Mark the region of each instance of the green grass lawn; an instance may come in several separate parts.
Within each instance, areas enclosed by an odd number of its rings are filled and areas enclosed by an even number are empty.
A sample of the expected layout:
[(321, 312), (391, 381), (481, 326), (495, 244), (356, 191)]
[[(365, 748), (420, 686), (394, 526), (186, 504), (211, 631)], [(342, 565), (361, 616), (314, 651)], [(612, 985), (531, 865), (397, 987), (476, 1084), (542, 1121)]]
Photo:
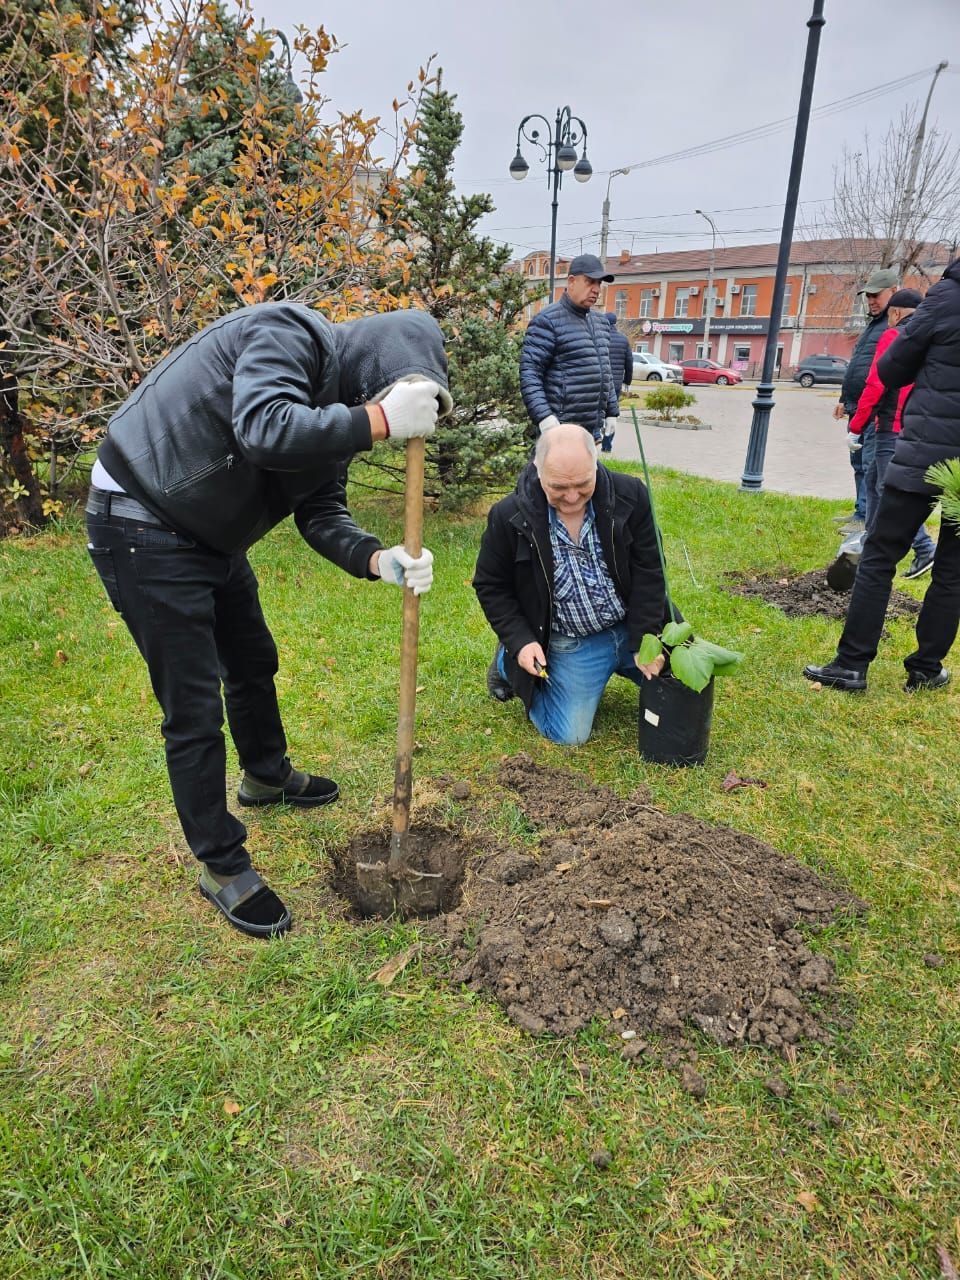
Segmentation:
[[(494, 1006), (448, 984), (433, 945), (387, 990), (369, 980), (384, 959), (417, 939), (415, 926), (350, 923), (328, 886), (329, 850), (386, 817), (393, 776), (401, 593), (348, 578), (315, 557), (288, 526), (273, 533), (252, 556), (281, 656), (280, 692), (294, 763), (336, 776), (343, 794), (334, 811), (245, 813), (254, 859), (291, 905), (297, 926), (286, 939), (265, 945), (231, 931), (200, 898), (168, 793), (155, 707), (142, 663), (87, 561), (80, 522), (41, 538), (0, 543), (2, 753), (0, 779), (0, 1276), (176, 1280), (267, 1277), (499, 1278), (939, 1277), (938, 1244), (960, 1259), (960, 929), (960, 681), (939, 693), (905, 696), (901, 660), (913, 645), (909, 622), (892, 622), (864, 699), (811, 688), (799, 669), (832, 656), (837, 623), (789, 620), (771, 607), (720, 590), (723, 570), (814, 569), (835, 554), (834, 503), (758, 494), (662, 471), (655, 478), (676, 599), (706, 637), (747, 652), (743, 673), (718, 685), (711, 754), (704, 769), (668, 771), (638, 758), (636, 692), (623, 681), (608, 690), (590, 743), (571, 751), (538, 740), (514, 702), (502, 707), (484, 694), (492, 639), (469, 584), (483, 519), (428, 517), (425, 539), (436, 555), (437, 581), (422, 607), (414, 811), (436, 810), (474, 830), (508, 830), (516, 810), (494, 783), (500, 756), (524, 749), (543, 764), (566, 764), (625, 793), (644, 783), (661, 806), (746, 830), (842, 881), (872, 905), (867, 919), (838, 933), (838, 964), (853, 1020), (832, 1047), (803, 1047), (793, 1067), (756, 1050), (733, 1052), (702, 1043), (698, 1065), (710, 1088), (697, 1102), (660, 1065), (627, 1066), (600, 1032), (569, 1042), (528, 1039)], [(400, 537), (400, 506), (369, 502), (357, 517), (391, 543)], [(432, 783), (439, 774), (472, 781), (473, 798), (459, 805)], [(728, 769), (768, 780), (767, 789), (720, 790)], [(773, 1071), (792, 1086), (782, 1101), (763, 1087)], [(605, 1170), (590, 1162), (599, 1147), (614, 1157)]]

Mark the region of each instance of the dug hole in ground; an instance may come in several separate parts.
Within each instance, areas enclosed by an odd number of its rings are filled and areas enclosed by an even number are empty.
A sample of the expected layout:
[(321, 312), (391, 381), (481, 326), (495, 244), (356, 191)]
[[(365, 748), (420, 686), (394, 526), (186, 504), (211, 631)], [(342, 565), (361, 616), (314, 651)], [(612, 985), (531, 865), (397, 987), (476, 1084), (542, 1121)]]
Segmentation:
[[(429, 863), (447, 878), (443, 912), (421, 926), (426, 938), (438, 942), (436, 972), (496, 1000), (516, 1024), (531, 1034), (574, 1035), (596, 1019), (620, 1040), (622, 1056), (637, 1061), (662, 1054), (671, 1066), (693, 1052), (698, 1032), (717, 1043), (759, 1045), (793, 1059), (805, 1042), (827, 1043), (848, 1016), (832, 957), (809, 946), (812, 937), (828, 924), (863, 915), (866, 904), (809, 867), (748, 835), (654, 807), (642, 791), (626, 799), (570, 771), (545, 767), (523, 754), (502, 761), (498, 781), (537, 834), (532, 844), (506, 844), (427, 824), (418, 828)], [(335, 855), (334, 887), (351, 901), (351, 870), (370, 841), (383, 837), (364, 833)]]

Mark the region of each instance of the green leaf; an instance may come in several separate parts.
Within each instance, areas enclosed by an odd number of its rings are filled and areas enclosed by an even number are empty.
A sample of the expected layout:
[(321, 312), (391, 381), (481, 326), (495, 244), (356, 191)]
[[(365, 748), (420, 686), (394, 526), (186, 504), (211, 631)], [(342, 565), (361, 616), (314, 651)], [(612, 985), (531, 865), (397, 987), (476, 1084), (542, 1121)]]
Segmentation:
[(646, 665), (654, 661), (663, 651), (663, 647), (658, 636), (646, 632), (643, 637), (635, 659), (638, 666)]
[(690, 647), (698, 649), (711, 657), (714, 664), (714, 674), (729, 674), (738, 668), (744, 660), (744, 653), (730, 650), (697, 637)]
[(709, 682), (714, 670), (713, 659), (701, 649), (691, 646), (674, 649), (670, 659), (671, 670), (676, 678), (696, 692), (702, 691)]
[(924, 475), (927, 482), (941, 490), (941, 504), (943, 517), (956, 524), (960, 524), (960, 459), (952, 458), (930, 466)]
[(693, 629), (691, 624), (687, 622), (670, 622), (663, 628), (662, 635), (663, 643), (671, 647), (681, 644), (693, 634)]

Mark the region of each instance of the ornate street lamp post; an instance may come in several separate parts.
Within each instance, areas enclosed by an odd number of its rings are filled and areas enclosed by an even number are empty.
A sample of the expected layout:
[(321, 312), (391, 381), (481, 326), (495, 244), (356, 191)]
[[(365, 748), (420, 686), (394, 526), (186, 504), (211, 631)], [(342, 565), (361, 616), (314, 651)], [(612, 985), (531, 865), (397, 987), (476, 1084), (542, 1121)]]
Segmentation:
[(808, 39), (799, 101), (793, 150), (766, 342), (761, 378), (753, 405), (754, 412), (741, 484), (741, 490), (760, 491), (763, 480), (763, 468), (770, 414), (773, 406), (773, 374), (779, 333), (782, 321), (783, 299), (792, 241), (815, 76), (821, 30), (825, 22), (823, 15), (824, 0), (814, 0), (812, 16), (808, 21)]
[[(587, 182), (593, 171), (586, 154), (587, 128), (583, 120), (572, 114), (569, 106), (557, 109), (553, 133), (549, 121), (542, 115), (535, 113), (525, 116), (518, 126), (516, 153), (509, 166), (509, 171), (514, 180), (523, 180), (529, 171), (529, 166), (521, 151), (521, 138), (534, 145), (547, 165), (547, 178), (548, 188), (552, 187), (550, 260), (549, 265), (549, 301), (553, 301), (555, 278), (558, 195), (563, 173), (572, 170), (576, 181)], [(527, 132), (528, 123), (534, 120), (541, 121), (547, 130), (547, 142), (542, 142), (538, 127)], [(582, 141), (584, 153), (578, 157), (577, 147)]]

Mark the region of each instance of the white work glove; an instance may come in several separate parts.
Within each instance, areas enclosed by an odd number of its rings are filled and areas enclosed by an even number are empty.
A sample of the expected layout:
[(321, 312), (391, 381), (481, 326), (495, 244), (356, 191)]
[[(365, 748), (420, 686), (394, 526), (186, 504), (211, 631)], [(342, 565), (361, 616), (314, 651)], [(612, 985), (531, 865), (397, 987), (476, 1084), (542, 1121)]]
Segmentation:
[(606, 439), (614, 436), (619, 420), (617, 417), (606, 417), (604, 423), (603, 435)]
[(436, 429), (439, 410), (438, 397), (441, 391), (439, 384), (430, 380), (400, 381), (378, 402), (385, 416), (389, 438), (400, 440), (431, 435)]
[(556, 426), (560, 425), (559, 419), (553, 414), (549, 415), (538, 424), (540, 432), (542, 433)]
[(430, 590), (433, 579), (433, 557), (430, 551), (424, 547), (419, 557), (414, 558), (400, 544), (380, 552), (378, 570), (381, 579), (398, 586), (411, 588), (417, 597)]
[(860, 434), (851, 431), (847, 433), (847, 439), (848, 447), (851, 453), (855, 453), (862, 448), (863, 442)]

